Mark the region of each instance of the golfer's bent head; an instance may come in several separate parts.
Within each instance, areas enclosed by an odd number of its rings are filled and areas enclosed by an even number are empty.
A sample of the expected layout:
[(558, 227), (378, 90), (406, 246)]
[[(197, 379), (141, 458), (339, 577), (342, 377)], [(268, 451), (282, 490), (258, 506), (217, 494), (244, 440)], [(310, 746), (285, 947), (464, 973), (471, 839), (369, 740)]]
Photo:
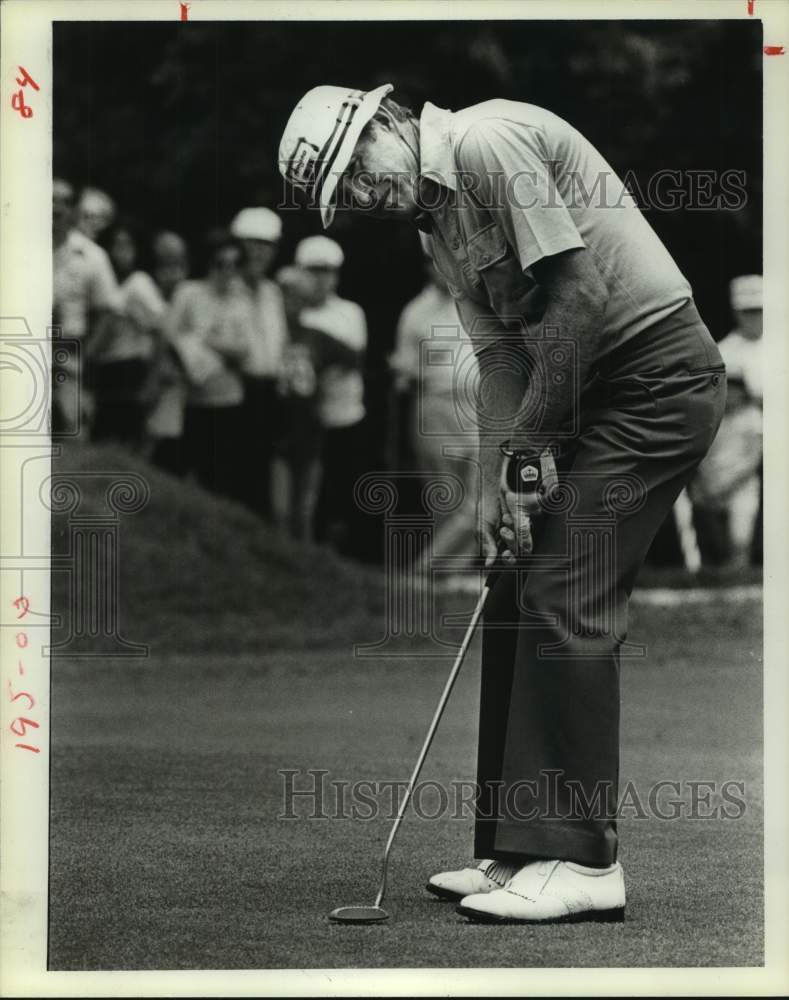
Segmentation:
[(419, 151), (418, 124), (414, 115), (386, 96), (394, 89), (386, 84), (368, 92), (335, 86), (319, 86), (306, 93), (289, 117), (279, 148), (279, 168), (284, 178), (307, 194), (312, 204), (319, 205), (324, 229), (330, 226), (338, 205), (381, 218), (392, 218), (408, 221), (419, 215)]

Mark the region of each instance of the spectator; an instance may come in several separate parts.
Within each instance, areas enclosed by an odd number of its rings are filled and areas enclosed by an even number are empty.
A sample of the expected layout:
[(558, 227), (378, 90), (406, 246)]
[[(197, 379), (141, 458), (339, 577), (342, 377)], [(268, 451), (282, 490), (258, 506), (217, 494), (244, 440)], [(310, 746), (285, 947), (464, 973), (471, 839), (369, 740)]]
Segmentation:
[(86, 187), (82, 190), (77, 209), (77, 228), (90, 239), (98, 242), (104, 233), (113, 222), (115, 215), (115, 204), (108, 194), (96, 188)]
[(91, 356), (91, 381), (97, 403), (93, 432), (94, 440), (113, 440), (139, 451), (146, 442), (145, 425), (146, 417), (155, 400), (158, 357), (162, 349), (162, 327), (166, 306), (164, 298), (150, 275), (137, 266), (141, 238), (136, 226), (128, 222), (118, 222), (105, 231), (102, 242), (107, 251), (118, 283), (117, 311), (106, 318)]
[[(148, 417), (146, 430), (152, 441), (151, 462), (173, 475), (183, 475), (186, 469), (182, 438), (184, 427), (184, 413), (186, 402), (186, 384), (183, 371), (177, 356), (169, 343), (165, 342), (164, 348), (158, 359), (158, 397)], [(152, 245), (152, 275), (169, 308), (177, 289), (187, 279), (189, 271), (188, 248), (183, 238), (174, 232), (162, 231), (155, 236)]]
[(152, 273), (161, 293), (167, 302), (171, 301), (176, 289), (188, 276), (188, 249), (184, 240), (176, 232), (162, 231), (155, 236), (152, 245)]
[(244, 401), (241, 411), (241, 431), (254, 445), (254, 453), (242, 467), (241, 496), (248, 506), (264, 517), (271, 516), (271, 466), (276, 429), (277, 377), (280, 370), (286, 334), (286, 325), (281, 293), (277, 285), (266, 277), (277, 253), (282, 227), (279, 215), (264, 207), (244, 208), (231, 223), (231, 233), (241, 241), (245, 254), (244, 278), (252, 298), (252, 321), (250, 350), (242, 369), (244, 384)]
[(336, 293), (344, 256), (339, 244), (321, 235), (303, 239), (296, 248), (295, 264), (309, 271), (316, 281), (314, 297), (300, 319), (305, 326), (323, 332), (352, 351), (346, 362), (330, 365), (323, 373), (319, 388), (318, 407), (321, 423), (325, 431), (323, 457), (324, 472), (316, 522), (316, 535), (319, 541), (329, 541), (342, 551), (349, 552), (353, 547), (352, 528), (355, 509), (353, 495), (354, 484), (363, 467), (365, 407), (363, 369), (367, 340), (366, 320), (362, 309), (356, 303), (340, 298)]
[(183, 282), (176, 290), (167, 322), (168, 335), (181, 361), (188, 382), (183, 440), (185, 470), (193, 473), (207, 490), (237, 498), (239, 494), (239, 465), (245, 460), (242, 449), (247, 442), (239, 435), (238, 412), (243, 400), (242, 366), (249, 352), (250, 300), (241, 278), (243, 251), (239, 242), (225, 231), (213, 231), (206, 240), (206, 276), (203, 280)]
[(718, 344), (728, 371), (741, 373), (749, 398), (761, 406), (763, 391), (763, 357), (762, 353), (763, 295), (761, 275), (745, 275), (734, 278), (730, 285), (730, 300), (736, 327)]
[(413, 454), (421, 471), (438, 476), (451, 475), (460, 480), (463, 498), (459, 506), (443, 515), (436, 514), (433, 542), (423, 553), (422, 570), (429, 570), (431, 555), (473, 557), (476, 546), (475, 516), (477, 440), (474, 394), (478, 377), (478, 369), (472, 346), (460, 324), (454, 302), (443, 278), (429, 259), (425, 259), (426, 286), (404, 309), (398, 322), (395, 352), (389, 361), (396, 377), (396, 389), (410, 395), (409, 426)]
[(298, 540), (311, 541), (313, 537), (314, 519), (321, 477), (322, 428), (318, 408), (318, 389), (324, 373), (331, 365), (355, 364), (355, 351), (320, 331), (305, 327), (301, 320), (302, 311), (316, 296), (316, 278), (304, 269), (292, 266), (279, 270), (277, 280), (282, 289), (289, 335), (284, 352), (279, 383), (281, 421), (275, 447), (276, 455), (273, 466), (273, 496), (275, 517), (278, 524)]
[(94, 400), (83, 382), (83, 356), (89, 351), (91, 339), (105, 317), (116, 305), (117, 285), (109, 259), (105, 251), (74, 227), (74, 191), (71, 183), (56, 178), (53, 182), (53, 327), (59, 328), (64, 339), (79, 341), (82, 349), (79, 356), (69, 351), (67, 361), (56, 365), (53, 375), (53, 433), (75, 433), (81, 425), (90, 424)]
[(703, 560), (709, 564), (740, 571), (749, 565), (758, 527), (757, 523), (762, 503), (762, 424), (761, 415), (763, 376), (762, 363), (762, 280), (760, 275), (747, 275), (734, 278), (730, 286), (731, 304), (736, 326), (718, 345), (727, 368), (727, 397), (725, 413), (717, 437), (698, 470), (689, 490), (695, 508), (694, 519)]

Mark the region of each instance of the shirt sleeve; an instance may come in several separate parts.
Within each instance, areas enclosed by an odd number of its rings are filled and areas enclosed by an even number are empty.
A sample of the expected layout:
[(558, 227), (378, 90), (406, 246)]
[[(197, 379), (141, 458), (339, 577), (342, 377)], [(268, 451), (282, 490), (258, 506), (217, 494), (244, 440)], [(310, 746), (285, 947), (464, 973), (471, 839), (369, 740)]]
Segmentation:
[(91, 262), (89, 290), (89, 300), (90, 308), (97, 310), (120, 308), (120, 297), (117, 282), (107, 254), (100, 247), (96, 247)]
[(391, 367), (402, 377), (416, 379), (419, 374), (419, 350), (420, 336), (424, 339), (425, 331), (420, 331), (418, 325), (414, 320), (414, 307), (411, 303), (404, 308), (398, 321), (395, 342), (395, 350), (390, 359)]
[(368, 343), (368, 336), (366, 318), (364, 311), (361, 307), (355, 304), (357, 313), (356, 328), (357, 326), (356, 334), (360, 346), (358, 352), (359, 356), (363, 357), (366, 352)]
[(489, 211), (502, 228), (524, 271), (542, 259), (572, 249), (582, 248), (586, 245), (556, 187), (547, 153), (542, 149), (537, 129), (500, 118), (490, 118), (472, 124), (457, 143), (455, 154), (458, 170), (469, 179), (463, 181), (469, 188), (475, 184), (474, 197)]
[(144, 329), (150, 329), (160, 324), (165, 313), (166, 305), (162, 296), (151, 277), (147, 273), (140, 271), (132, 275), (127, 284), (125, 303), (125, 311), (135, 322)]
[(359, 352), (321, 331), (313, 330), (310, 334), (315, 368), (318, 373), (322, 373), (326, 368), (335, 365), (352, 370), (357, 370), (359, 366)]
[(263, 285), (263, 311), (264, 329), (275, 368), (280, 366), (283, 362), (284, 354), (288, 339), (287, 321), (285, 316), (283, 299), (281, 291), (275, 282), (266, 279)]
[(190, 282), (183, 282), (175, 291), (174, 295), (165, 315), (164, 329), (169, 340), (175, 341), (183, 334), (189, 331), (191, 325), (190, 321), (191, 303), (193, 292)]

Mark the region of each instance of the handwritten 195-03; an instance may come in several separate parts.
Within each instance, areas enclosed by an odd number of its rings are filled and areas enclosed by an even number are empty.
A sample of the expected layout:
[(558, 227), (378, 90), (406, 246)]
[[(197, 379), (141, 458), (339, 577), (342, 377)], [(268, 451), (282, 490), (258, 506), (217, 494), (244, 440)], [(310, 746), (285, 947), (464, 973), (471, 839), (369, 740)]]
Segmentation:
[[(18, 706), (23, 712), (32, 713), (36, 704), (34, 696), (27, 690), (15, 691), (12, 680), (7, 678), (7, 689), (9, 700), (14, 704), (22, 700), (22, 705)], [(29, 738), (28, 731), (38, 730), (41, 726), (36, 720), (26, 715), (18, 715), (11, 722), (9, 726), (12, 733), (21, 739)], [(29, 637), (25, 631), (18, 631), (15, 637), (16, 646), (20, 651), (17, 661), (16, 673), (18, 677), (24, 677), (26, 673), (22, 651), (29, 646)], [(18, 597), (12, 602), (18, 613), (17, 620), (24, 619), (30, 612), (30, 600), (23, 595)], [(26, 742), (16, 742), (13, 746), (22, 750), (38, 754), (41, 748)]]
[(40, 89), (39, 86), (27, 70), (23, 66), (18, 66), (21, 76), (15, 77), (15, 81), (19, 85), (19, 89), (12, 94), (11, 104), (13, 109), (19, 113), (21, 117), (26, 119), (33, 117), (33, 107), (25, 102), (25, 88), (28, 86), (32, 87), (37, 93)]

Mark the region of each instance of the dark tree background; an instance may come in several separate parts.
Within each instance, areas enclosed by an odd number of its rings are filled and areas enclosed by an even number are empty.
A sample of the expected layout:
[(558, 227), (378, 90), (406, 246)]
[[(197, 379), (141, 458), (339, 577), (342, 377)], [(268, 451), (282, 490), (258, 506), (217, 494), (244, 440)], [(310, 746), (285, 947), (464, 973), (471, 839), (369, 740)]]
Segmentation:
[[(241, 206), (259, 203), (275, 206), (284, 198), (276, 164), (280, 135), (291, 109), (306, 89), (325, 82), (367, 89), (391, 81), (397, 99), (419, 111), (424, 99), (451, 110), (497, 96), (543, 105), (571, 122), (598, 147), (620, 176), (631, 172), (643, 190), (656, 170), (745, 171), (748, 202), (738, 210), (648, 210), (647, 216), (692, 284), (701, 312), (717, 339), (729, 329), (727, 282), (736, 273), (761, 271), (762, 80), (762, 24), (750, 19), (734, 21), (443, 22), (57, 23), (54, 32), (54, 171), (78, 184), (95, 184), (111, 193), (122, 210), (150, 226), (174, 228), (192, 241), (213, 225), (226, 224)], [(331, 234), (343, 244), (347, 259), (341, 292), (365, 307), (370, 329), (368, 392), (373, 460), (380, 461), (387, 427), (385, 357), (391, 349), (397, 314), (422, 284), (417, 236), (410, 228), (339, 214)], [(296, 240), (321, 229), (316, 211), (288, 211), (280, 263), (287, 263)]]

